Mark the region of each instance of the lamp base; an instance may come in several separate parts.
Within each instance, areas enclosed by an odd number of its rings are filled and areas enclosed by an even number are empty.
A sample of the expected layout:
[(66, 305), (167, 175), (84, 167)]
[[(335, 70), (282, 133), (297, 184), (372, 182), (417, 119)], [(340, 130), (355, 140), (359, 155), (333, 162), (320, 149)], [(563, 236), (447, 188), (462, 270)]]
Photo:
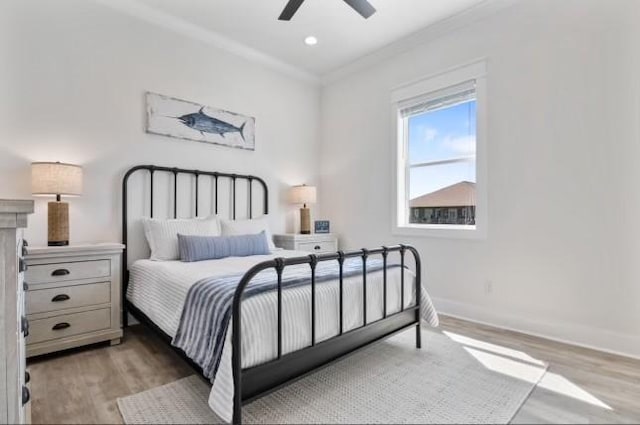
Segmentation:
[(48, 246), (65, 246), (69, 245), (69, 227), (68, 204), (69, 203), (57, 201), (57, 202), (48, 202)]
[(300, 233), (303, 234), (311, 234), (311, 228), (310, 209), (308, 208), (301, 208), (300, 211)]
[(69, 241), (68, 240), (66, 241), (48, 241), (48, 246), (67, 246), (69, 245)]

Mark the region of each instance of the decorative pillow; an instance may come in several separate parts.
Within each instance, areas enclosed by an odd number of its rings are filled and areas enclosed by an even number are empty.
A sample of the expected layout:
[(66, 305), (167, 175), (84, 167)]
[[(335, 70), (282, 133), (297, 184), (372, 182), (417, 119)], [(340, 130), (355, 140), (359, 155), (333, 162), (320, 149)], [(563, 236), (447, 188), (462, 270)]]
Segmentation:
[(266, 233), (267, 232), (263, 231), (257, 234), (230, 236), (222, 236), (218, 237), (189, 235), (178, 234), (178, 239), (180, 258), (182, 262), (190, 262), (231, 257), (240, 257), (256, 255), (266, 255), (270, 254)]
[(143, 218), (142, 221), (145, 235), (151, 251), (150, 259), (158, 261), (175, 260), (179, 259), (178, 240), (178, 233), (186, 235), (219, 236), (221, 233), (219, 220), (214, 216), (204, 217), (206, 218), (182, 219), (161, 219)]
[(264, 231), (268, 240), (269, 248), (273, 252), (276, 248), (268, 225), (267, 217), (262, 217), (257, 219), (237, 220), (220, 220), (221, 224), (221, 230), (222, 236), (232, 236), (239, 235), (256, 234)]

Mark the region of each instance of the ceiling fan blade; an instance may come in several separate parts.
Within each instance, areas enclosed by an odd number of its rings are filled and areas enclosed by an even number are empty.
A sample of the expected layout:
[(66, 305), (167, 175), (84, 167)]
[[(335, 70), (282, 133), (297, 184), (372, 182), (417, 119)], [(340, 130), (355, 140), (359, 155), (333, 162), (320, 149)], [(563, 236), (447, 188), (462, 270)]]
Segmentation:
[(376, 9), (366, 0), (344, 0), (345, 4), (346, 3), (357, 12), (366, 19), (368, 18), (376, 12)]
[(291, 19), (301, 5), (304, 1), (305, 0), (289, 0), (278, 19), (280, 20), (287, 21), (291, 20)]

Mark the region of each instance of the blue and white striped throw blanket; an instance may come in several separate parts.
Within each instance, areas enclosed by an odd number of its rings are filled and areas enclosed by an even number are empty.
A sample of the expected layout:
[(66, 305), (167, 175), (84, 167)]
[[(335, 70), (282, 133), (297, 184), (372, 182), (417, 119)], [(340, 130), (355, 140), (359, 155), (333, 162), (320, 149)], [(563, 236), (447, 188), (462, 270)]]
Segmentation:
[[(206, 278), (197, 282), (189, 289), (177, 332), (172, 344), (181, 349), (203, 370), (205, 376), (213, 382), (220, 362), (224, 343), (232, 315), (232, 304), (235, 291), (243, 274), (228, 275), (230, 276)], [(277, 275), (274, 269), (268, 269), (255, 276), (244, 291), (245, 298), (277, 289)], [(284, 269), (282, 281), (282, 289), (310, 284), (310, 267), (292, 266)], [(317, 263), (316, 272), (316, 284), (339, 279), (339, 269), (337, 261), (326, 261)], [(343, 277), (353, 276), (362, 273), (362, 258), (351, 258), (344, 261)], [(367, 259), (367, 272), (381, 270), (384, 264), (381, 259)], [(387, 269), (401, 267), (397, 264), (388, 264)]]

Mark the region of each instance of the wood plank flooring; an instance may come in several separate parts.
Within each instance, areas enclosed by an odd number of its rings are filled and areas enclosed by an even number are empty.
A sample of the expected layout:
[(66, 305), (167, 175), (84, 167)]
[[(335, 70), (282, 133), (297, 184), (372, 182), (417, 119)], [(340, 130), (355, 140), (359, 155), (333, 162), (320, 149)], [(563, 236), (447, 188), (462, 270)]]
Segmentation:
[(549, 368), (541, 383), (533, 391), (512, 422), (521, 423), (640, 423), (640, 360), (636, 360), (552, 341), (540, 338), (451, 318), (443, 317), (441, 329), (518, 351), (549, 364)]
[[(127, 328), (123, 344), (116, 346), (100, 345), (31, 360), (28, 367), (32, 377), (32, 419), (34, 423), (122, 423), (115, 399), (177, 380), (193, 373), (192, 369), (158, 338), (142, 326)], [(640, 423), (640, 361), (594, 351), (446, 317), (441, 317), (441, 330), (486, 343), (515, 350), (536, 359), (548, 362), (550, 367), (546, 378), (532, 393), (514, 419), (513, 423)], [(482, 350), (492, 350), (491, 346)]]

